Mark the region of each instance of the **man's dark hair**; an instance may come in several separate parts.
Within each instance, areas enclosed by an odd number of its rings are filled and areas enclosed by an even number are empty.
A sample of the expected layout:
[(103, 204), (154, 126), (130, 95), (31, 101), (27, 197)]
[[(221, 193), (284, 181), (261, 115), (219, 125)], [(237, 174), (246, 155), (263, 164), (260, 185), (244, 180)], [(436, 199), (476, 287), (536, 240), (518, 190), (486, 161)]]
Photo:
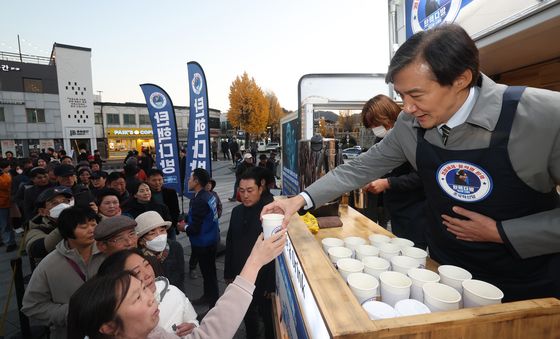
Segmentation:
[(241, 174), (240, 179), (241, 180), (248, 180), (253, 179), (258, 187), (261, 187), (262, 185), (267, 183), (267, 178), (269, 170), (263, 167), (250, 167)]
[(124, 179), (126, 178), (122, 172), (111, 172), (107, 177), (107, 185), (108, 185), (112, 182), (117, 180), (121, 178)]
[(13, 156), (15, 154), (11, 151), (7, 151), (6, 150), (5, 155), (10, 154)]
[(211, 185), (211, 190), (215, 190), (214, 189), (216, 185), (216, 181), (214, 179), (210, 179), (209, 182)]
[(209, 173), (204, 169), (202, 168), (196, 168), (192, 173), (193, 178), (195, 178), (202, 187), (206, 186), (210, 179)]
[(474, 42), (463, 28), (455, 24), (446, 24), (426, 31), (422, 31), (415, 34), (404, 43), (397, 51), (391, 60), (385, 80), (387, 83), (394, 82), (394, 76), (407, 66), (417, 61), (425, 61), (430, 67), (436, 81), (442, 86), (451, 86), (454, 80), (466, 70), (471, 70), (472, 74), (472, 80), (468, 87), (472, 87), (476, 84), (479, 74), (479, 52)]
[(154, 168), (155, 169), (150, 169), (147, 174), (148, 178), (149, 177), (156, 175), (159, 175), (163, 177), (164, 175), (164, 174), (160, 169)]
[(62, 211), (57, 221), (58, 228), (61, 235), (65, 240), (70, 239), (75, 239), (74, 231), (79, 224), (84, 224), (92, 220), (98, 220), (96, 215), (94, 211), (90, 208), (76, 206), (72, 206)]
[(0, 169), (3, 169), (11, 165), (10, 161), (6, 160), (7, 159), (4, 159), (0, 160)]

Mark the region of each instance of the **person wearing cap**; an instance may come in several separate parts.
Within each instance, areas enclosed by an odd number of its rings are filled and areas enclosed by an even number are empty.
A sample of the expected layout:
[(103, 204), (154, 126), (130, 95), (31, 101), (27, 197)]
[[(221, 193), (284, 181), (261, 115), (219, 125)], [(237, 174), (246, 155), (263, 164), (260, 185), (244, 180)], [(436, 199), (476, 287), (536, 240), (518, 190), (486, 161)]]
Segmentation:
[(130, 195), (126, 189), (126, 182), (124, 174), (121, 172), (111, 172), (107, 177), (106, 186), (118, 192), (118, 197), (121, 202), (123, 202), (129, 199)]
[(189, 177), (188, 184), (189, 191), (195, 191), (195, 196), (190, 200), (185, 229), (191, 243), (192, 253), (198, 260), (203, 278), (204, 291), (202, 296), (192, 302), (195, 305), (209, 304), (212, 308), (217, 300), (219, 295), (215, 260), (216, 256), (217, 246), (220, 240), (216, 198), (204, 188), (211, 178), (205, 169), (200, 168), (196, 168)]
[(154, 211), (148, 211), (139, 215), (136, 219), (137, 225), (135, 229), (138, 236), (138, 247), (144, 256), (153, 258), (152, 262), (156, 263), (156, 271), (163, 272), (163, 275), (168, 279), (171, 284), (184, 291), (184, 268), (185, 264), (183, 247), (177, 242), (167, 238), (167, 231), (171, 226), (171, 222), (163, 219), (160, 214)]
[(236, 174), (236, 181), (235, 181), (233, 194), (231, 198), (229, 198), (229, 201), (237, 201), (237, 190), (238, 188), (241, 175), (249, 168), (254, 166), (253, 161), (253, 156), (248, 152), (243, 155), (243, 161), (237, 165), (236, 171), (235, 176)]
[(78, 183), (76, 173), (74, 166), (65, 164), (61, 164), (61, 165), (55, 168), (54, 173), (57, 178), (57, 182), (59, 186), (63, 186), (71, 188), (74, 194), (83, 190), (83, 185)]
[(89, 209), (73, 206), (63, 211), (60, 215), (58, 222), (58, 228), (63, 239), (57, 244), (55, 249), (45, 257), (35, 269), (27, 286), (24, 294), (21, 311), (32, 320), (43, 325), (49, 326), (50, 332), (50, 338), (67, 338), (67, 330), (68, 303), (73, 293), (88, 280), (96, 275), (99, 267), (105, 258), (104, 254), (99, 251), (95, 245), (94, 232), (97, 222), (95, 213)]
[(91, 182), (91, 186), (90, 189), (94, 195), (97, 195), (97, 193), (106, 187), (106, 184), (108, 173), (104, 171), (93, 171), (91, 176), (90, 178)]
[(109, 256), (114, 253), (126, 249), (133, 249), (137, 248), (138, 237), (135, 228), (137, 226), (137, 222), (133, 219), (127, 216), (121, 215), (110, 217), (111, 218), (106, 218), (98, 224), (94, 231), (94, 237), (96, 241), (97, 248), (107, 256)]
[(87, 187), (89, 187), (91, 183), (91, 175), (92, 173), (90, 168), (85, 166), (83, 166), (78, 169), (77, 175), (78, 173), (78, 182), (83, 185)]
[(122, 211), (120, 206), (119, 193), (115, 190), (110, 188), (106, 188), (99, 191), (96, 196), (97, 197), (98, 215), (100, 218), (102, 220), (109, 217), (113, 217), (117, 215), (120, 215)]
[(15, 198), (19, 206), (22, 213), (23, 222), (25, 222), (31, 218), (36, 214), (35, 201), (38, 196), (46, 189), (54, 186), (49, 180), (48, 171), (40, 167), (35, 167), (28, 171), (28, 175), (31, 180), (29, 184), (20, 185), (16, 193)]
[(61, 186), (51, 187), (43, 191), (36, 199), (37, 215), (29, 221), (29, 230), (25, 239), (25, 244), (26, 250), (33, 263), (37, 264), (49, 253), (54, 250), (56, 245), (62, 238), (57, 227), (57, 220), (61, 212), (65, 209), (73, 206), (73, 196), (72, 192), (69, 188)]

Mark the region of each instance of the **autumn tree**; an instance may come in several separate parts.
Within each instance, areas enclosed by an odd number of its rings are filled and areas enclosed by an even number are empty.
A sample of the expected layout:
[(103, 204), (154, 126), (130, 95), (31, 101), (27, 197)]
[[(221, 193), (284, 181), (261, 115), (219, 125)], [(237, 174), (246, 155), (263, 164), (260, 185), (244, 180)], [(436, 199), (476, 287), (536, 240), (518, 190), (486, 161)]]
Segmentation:
[(284, 112), (280, 105), (276, 96), (273, 92), (269, 92), (265, 95), (268, 102), (269, 113), (268, 124), (270, 128), (270, 140), (273, 141), (274, 131), (278, 131), (280, 126), (280, 119), (284, 116)]
[(347, 132), (352, 131), (353, 127), (353, 120), (350, 111), (346, 110), (342, 110), (340, 111), (339, 112), (339, 118), (337, 122), (339, 127), (340, 128), (345, 132)]
[(228, 120), (233, 126), (245, 131), (246, 135), (246, 145), (248, 146), (251, 134), (258, 135), (266, 130), (269, 117), (269, 109), (268, 102), (262, 89), (258, 86), (253, 78), (249, 78), (248, 74), (245, 72), (240, 78), (239, 76), (231, 83), (229, 96), (230, 106), (228, 114)]

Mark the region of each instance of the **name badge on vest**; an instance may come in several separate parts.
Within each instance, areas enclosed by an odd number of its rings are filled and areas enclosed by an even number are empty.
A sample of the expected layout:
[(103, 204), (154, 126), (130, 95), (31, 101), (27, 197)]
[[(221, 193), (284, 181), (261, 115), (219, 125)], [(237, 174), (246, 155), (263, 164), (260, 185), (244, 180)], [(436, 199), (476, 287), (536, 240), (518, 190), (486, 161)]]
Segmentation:
[(492, 178), (485, 170), (475, 164), (456, 160), (445, 162), (440, 166), (436, 174), (436, 179), (440, 187), (447, 195), (456, 200), (464, 202), (477, 202), (485, 199), (491, 193), (493, 186)]

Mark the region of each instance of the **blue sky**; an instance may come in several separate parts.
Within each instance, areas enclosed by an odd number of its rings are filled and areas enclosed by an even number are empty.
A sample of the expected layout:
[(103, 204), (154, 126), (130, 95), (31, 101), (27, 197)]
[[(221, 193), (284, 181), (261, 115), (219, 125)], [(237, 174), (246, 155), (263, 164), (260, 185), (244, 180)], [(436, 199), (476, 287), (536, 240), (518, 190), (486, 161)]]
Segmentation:
[(176, 105), (188, 105), (187, 62), (193, 60), (201, 64), (207, 76), (210, 107), (226, 111), (229, 107), (229, 87), (234, 79), (245, 71), (265, 90), (274, 91), (283, 107), (293, 110), (297, 108), (297, 84), (300, 77), (310, 73), (385, 73), (389, 58), (388, 45), (387, 0), (299, 0), (267, 1), (247, 0), (229, 1), (223, 0), (189, 1), (110, 1), (106, 0), (88, 1), (37, 1), (20, 0), (9, 3), (9, 14), (4, 11), (0, 41), (0, 50), (17, 52), (17, 33), (22, 40), (22, 53), (49, 56), (54, 42), (92, 48), (93, 91), (102, 91), (103, 101), (130, 102), (144, 102), (139, 84), (147, 82), (158, 84), (168, 92)]

